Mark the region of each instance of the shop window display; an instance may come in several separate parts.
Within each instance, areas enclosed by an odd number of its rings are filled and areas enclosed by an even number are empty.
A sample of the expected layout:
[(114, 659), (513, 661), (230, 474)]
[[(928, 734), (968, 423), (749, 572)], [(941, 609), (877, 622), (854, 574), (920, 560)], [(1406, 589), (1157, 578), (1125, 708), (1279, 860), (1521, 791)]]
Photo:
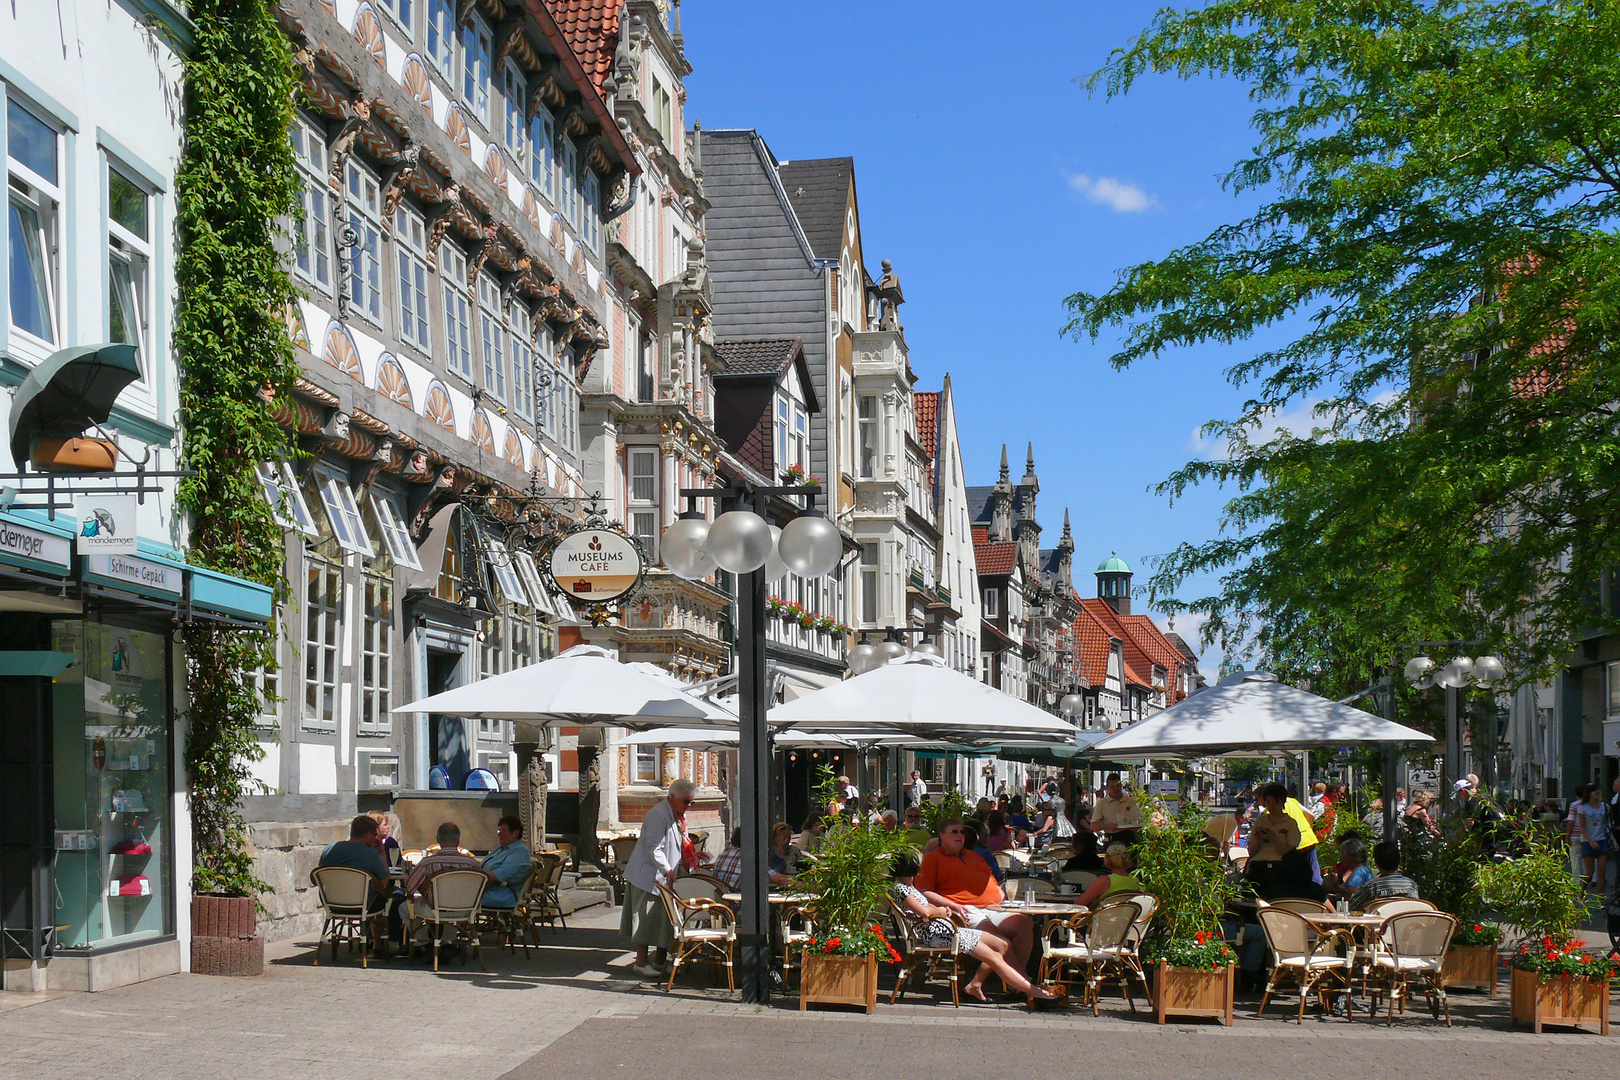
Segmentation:
[(172, 675), (166, 637), (120, 627), (72, 621), (54, 624), (53, 650), (75, 655), (76, 661), (56, 679), (52, 694), (55, 737), (57, 949), (83, 949), (155, 938), (173, 933), (170, 773), (172, 719), (169, 690)]

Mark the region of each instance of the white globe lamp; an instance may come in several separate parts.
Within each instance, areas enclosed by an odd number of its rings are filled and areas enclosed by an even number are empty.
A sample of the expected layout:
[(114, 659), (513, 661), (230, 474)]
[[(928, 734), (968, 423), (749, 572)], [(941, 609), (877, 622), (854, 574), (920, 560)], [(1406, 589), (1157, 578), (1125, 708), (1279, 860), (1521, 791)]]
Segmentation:
[(850, 650), (847, 660), (847, 665), (851, 673), (857, 675), (865, 673), (877, 665), (877, 647), (867, 642), (861, 642)]
[(662, 535), (660, 549), (665, 567), (678, 577), (687, 580), (696, 580), (705, 577), (714, 570), (716, 565), (707, 548), (710, 524), (702, 515), (683, 516), (667, 527)]
[(781, 561), (793, 572), (804, 577), (819, 577), (830, 573), (837, 567), (842, 555), (842, 539), (836, 527), (819, 513), (807, 512), (795, 517), (781, 532), (778, 548)]
[(786, 577), (790, 569), (779, 556), (779, 543), (783, 530), (774, 525), (770, 525), (771, 545), (764, 567), (764, 574), (767, 582), (776, 582)]
[(1474, 662), (1470, 657), (1458, 656), (1449, 661), (1438, 673), (1435, 680), (1441, 686), (1450, 689), (1462, 689), (1468, 685), (1473, 674)]
[(750, 573), (764, 566), (771, 552), (773, 540), (771, 528), (760, 516), (748, 510), (733, 510), (719, 516), (709, 528), (707, 543), (709, 553), (719, 567), (734, 574)]
[(1418, 689), (1426, 689), (1432, 687), (1435, 682), (1435, 664), (1427, 655), (1420, 655), (1408, 661), (1404, 668), (1403, 674), (1408, 683)]

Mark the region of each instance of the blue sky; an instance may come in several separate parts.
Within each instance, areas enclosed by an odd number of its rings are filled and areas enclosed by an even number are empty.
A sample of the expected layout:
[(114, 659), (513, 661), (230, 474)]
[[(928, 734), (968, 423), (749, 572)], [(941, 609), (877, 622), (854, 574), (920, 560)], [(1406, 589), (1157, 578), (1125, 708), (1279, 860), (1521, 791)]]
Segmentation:
[(1105, 0), (1059, 4), (863, 3), (823, 0), (813, 4), (688, 0), (682, 16), (689, 60), (687, 116), (711, 128), (756, 128), (781, 159), (854, 156), (865, 251), (875, 277), (878, 259), (892, 259), (908, 296), (902, 315), (920, 388), (934, 389), (948, 370), (956, 390), (969, 484), (994, 482), (1002, 442), (1009, 443), (1016, 480), (1028, 441), (1035, 443), (1044, 545), (1055, 543), (1067, 505), (1075, 526), (1077, 581), (1088, 592), (1094, 566), (1114, 550), (1131, 563), (1141, 585), (1152, 556), (1214, 533), (1223, 496), (1200, 490), (1173, 506), (1148, 489), (1198, 451), (1194, 433), (1207, 420), (1234, 415), (1244, 396), (1222, 374), (1245, 346), (1182, 349), (1120, 373), (1107, 364), (1107, 343), (1063, 339), (1065, 295), (1106, 289), (1119, 269), (1202, 237), (1254, 205), (1222, 189), (1219, 178), (1251, 145), (1247, 95), (1233, 82), (1150, 78), (1121, 100), (1088, 95), (1080, 81), (1147, 25), (1157, 1)]

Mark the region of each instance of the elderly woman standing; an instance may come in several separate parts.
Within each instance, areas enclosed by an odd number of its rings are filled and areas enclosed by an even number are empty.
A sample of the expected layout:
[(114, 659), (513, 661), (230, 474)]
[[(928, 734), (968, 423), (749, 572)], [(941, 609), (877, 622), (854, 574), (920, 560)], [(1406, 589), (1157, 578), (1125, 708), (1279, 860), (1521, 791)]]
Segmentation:
[[(621, 917), (621, 932), (636, 949), (635, 974), (652, 979), (660, 978), (667, 950), (673, 943), (673, 931), (658, 891), (658, 884), (672, 882), (683, 865), (696, 866), (696, 853), (687, 837), (685, 815), (694, 800), (695, 786), (692, 781), (681, 777), (671, 783), (668, 796), (650, 809), (644, 819), (636, 846), (625, 867), (626, 895)], [(658, 965), (649, 965), (649, 947), (658, 949)]]

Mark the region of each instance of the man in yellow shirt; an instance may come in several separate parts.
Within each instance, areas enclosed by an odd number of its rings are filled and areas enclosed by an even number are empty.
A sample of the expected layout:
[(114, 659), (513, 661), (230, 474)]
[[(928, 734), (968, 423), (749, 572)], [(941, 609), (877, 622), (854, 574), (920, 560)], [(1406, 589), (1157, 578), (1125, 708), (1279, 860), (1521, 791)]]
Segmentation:
[(1261, 786), (1258, 795), (1259, 801), (1266, 812), (1287, 814), (1299, 828), (1300, 838), (1298, 850), (1309, 853), (1313, 879), (1319, 885), (1322, 881), (1322, 874), (1316, 850), (1318, 839), (1313, 827), (1313, 820), (1297, 800), (1289, 796), (1285, 785), (1278, 781)]

